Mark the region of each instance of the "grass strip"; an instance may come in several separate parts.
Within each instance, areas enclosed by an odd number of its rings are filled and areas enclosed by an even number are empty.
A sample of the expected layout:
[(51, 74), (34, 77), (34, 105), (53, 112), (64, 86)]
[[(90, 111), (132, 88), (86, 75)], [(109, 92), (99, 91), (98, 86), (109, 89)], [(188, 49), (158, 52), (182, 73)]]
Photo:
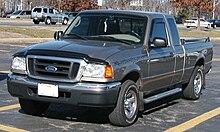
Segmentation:
[(11, 27), (7, 26), (1, 26), (0, 29), (0, 31), (5, 32), (17, 33), (30, 36), (30, 37), (39, 38), (52, 38), (54, 33), (54, 31), (43, 29), (39, 29), (35, 27), (36, 28), (30, 27), (19, 27), (9, 26)]

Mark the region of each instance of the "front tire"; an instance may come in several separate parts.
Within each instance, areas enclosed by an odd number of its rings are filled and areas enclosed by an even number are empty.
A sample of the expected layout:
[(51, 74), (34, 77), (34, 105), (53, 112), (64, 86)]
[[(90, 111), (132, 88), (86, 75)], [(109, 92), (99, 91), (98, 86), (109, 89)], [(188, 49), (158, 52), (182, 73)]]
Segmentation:
[(216, 28), (216, 25), (213, 25), (213, 28)]
[(127, 80), (122, 84), (120, 92), (118, 98), (116, 106), (113, 111), (109, 114), (109, 119), (111, 124), (119, 126), (128, 126), (132, 124), (136, 121), (138, 113), (138, 108), (139, 104), (138, 99), (139, 99), (138, 94), (138, 87), (133, 81), (129, 80)]
[(49, 107), (49, 103), (37, 101), (25, 99), (19, 98), (19, 102), (22, 110), (27, 114), (33, 115), (37, 115), (39, 116), (43, 114), (48, 108)]
[(183, 96), (185, 99), (196, 100), (200, 98), (201, 92), (204, 87), (205, 76), (203, 66), (196, 66), (193, 72), (189, 82), (187, 86), (183, 89)]

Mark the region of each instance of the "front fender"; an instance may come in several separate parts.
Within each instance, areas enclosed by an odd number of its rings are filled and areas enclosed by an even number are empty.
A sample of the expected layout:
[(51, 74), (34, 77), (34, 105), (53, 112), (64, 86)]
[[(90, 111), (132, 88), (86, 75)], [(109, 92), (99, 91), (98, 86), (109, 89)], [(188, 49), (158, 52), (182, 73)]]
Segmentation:
[(141, 75), (141, 69), (138, 65), (133, 63), (133, 64), (126, 66), (118, 68), (115, 70), (115, 81), (122, 81), (124, 77), (125, 78), (129, 73), (136, 72), (140, 75)]
[(196, 60), (196, 64), (200, 59), (201, 61), (201, 59), (205, 61), (205, 55), (203, 54), (206, 54), (207, 50), (203, 50), (198, 56)]

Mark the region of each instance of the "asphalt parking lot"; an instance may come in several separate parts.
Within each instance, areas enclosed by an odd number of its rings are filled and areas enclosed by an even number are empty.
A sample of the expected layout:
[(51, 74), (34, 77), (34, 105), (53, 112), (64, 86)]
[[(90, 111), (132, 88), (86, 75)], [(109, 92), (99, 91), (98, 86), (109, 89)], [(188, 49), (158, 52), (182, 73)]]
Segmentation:
[(125, 131), (131, 132), (136, 131), (144, 132), (177, 131), (175, 132), (183, 131), (196, 132), (194, 131), (203, 132), (219, 132), (220, 128), (220, 84), (219, 80), (220, 76), (220, 39), (212, 40), (214, 47), (214, 55), (212, 72), (206, 76), (206, 89), (203, 90), (201, 98), (195, 101), (192, 101), (181, 99), (180, 95), (176, 95), (172, 97), (168, 98), (146, 105), (145, 111), (140, 116), (136, 123), (128, 127), (118, 127), (110, 125), (107, 116), (108, 113), (102, 109), (81, 108), (73, 106), (60, 104), (52, 104), (46, 113), (42, 116), (33, 116), (25, 114), (20, 108), (17, 98), (11, 97), (7, 91), (6, 78), (9, 71), (10, 60), (13, 53), (22, 48), (35, 43), (34, 41), (30, 41), (30, 38), (23, 41), (12, 41), (12, 39), (8, 39), (8, 41), (0, 39), (0, 131), (43, 131), (84, 131), (90, 132), (99, 131)]

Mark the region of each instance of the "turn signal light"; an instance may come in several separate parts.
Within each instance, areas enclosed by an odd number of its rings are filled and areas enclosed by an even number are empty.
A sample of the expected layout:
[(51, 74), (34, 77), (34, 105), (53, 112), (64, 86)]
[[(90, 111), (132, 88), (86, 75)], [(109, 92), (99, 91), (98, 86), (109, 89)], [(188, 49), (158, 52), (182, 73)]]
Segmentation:
[(107, 65), (105, 68), (105, 78), (113, 78), (114, 77), (113, 72), (113, 70), (111, 66)]

